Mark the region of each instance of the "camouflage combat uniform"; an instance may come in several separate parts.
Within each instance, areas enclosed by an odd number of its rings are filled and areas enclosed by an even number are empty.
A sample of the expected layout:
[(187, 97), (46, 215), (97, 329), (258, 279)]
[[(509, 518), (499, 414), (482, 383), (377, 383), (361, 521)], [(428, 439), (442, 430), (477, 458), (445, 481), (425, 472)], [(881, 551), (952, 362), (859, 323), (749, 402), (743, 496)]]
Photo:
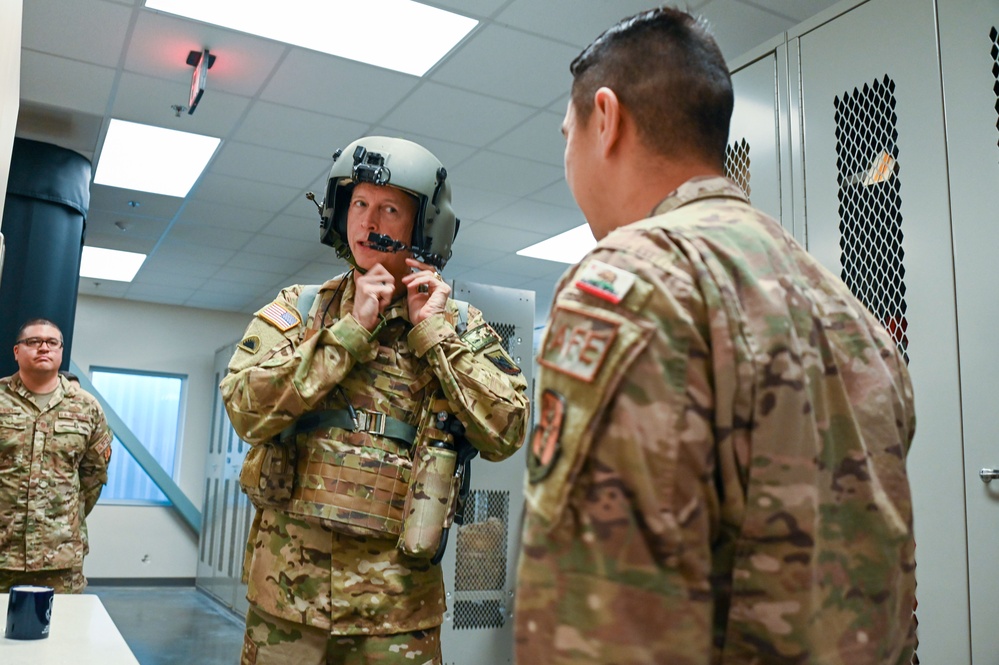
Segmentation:
[(84, 557), (89, 550), (84, 519), (96, 503), (107, 480), (107, 466), (111, 452), (112, 435), (97, 399), (63, 376), (45, 408), (41, 411), (17, 374), (0, 380), (0, 580), (0, 584), (45, 581), (49, 571), (59, 578), (74, 580), (68, 592), (81, 592), (86, 584), (81, 571)]
[[(275, 436), (302, 415), (319, 410), (344, 410), (347, 400), (354, 409), (381, 412), (415, 427), (422, 421), (430, 394), (444, 392), (451, 410), (466, 427), (466, 436), (486, 460), (497, 461), (513, 455), (523, 440), (527, 415), (526, 382), (478, 311), (469, 307), (467, 334), (456, 336), (454, 301), (449, 301), (447, 316), (435, 315), (413, 327), (404, 297), (388, 306), (375, 340), (351, 315), (355, 290), (351, 274), (326, 282), (317, 295), (304, 325), (298, 323), (297, 302), (302, 286), (287, 287), (250, 325), (229, 366), (230, 373), (221, 383), (222, 395), (235, 430), (250, 444), (260, 444)], [(403, 554), (396, 548), (397, 537), (354, 536), (293, 517), (283, 510), (262, 509), (249, 538), (247, 563), (248, 599), (254, 607), (282, 619), (323, 629), (334, 635), (384, 635), (440, 626), (445, 606), (441, 567)], [(299, 461), (320, 450), (337, 455), (393, 456), (410, 454), (406, 448), (385, 437), (331, 427), (297, 435)], [(266, 318), (276, 313), (288, 323), (277, 326)]]
[(685, 183), (643, 220), (614, 231), (561, 280), (539, 357), (538, 425), (528, 440), (528, 502), (515, 603), (518, 663), (592, 664), (820, 663), (824, 665), (908, 663), (914, 645), (914, 556), (911, 503), (905, 464), (915, 425), (911, 384), (904, 361), (883, 328), (841, 282), (804, 251), (776, 222), (751, 208), (740, 189), (724, 178), (696, 178)]

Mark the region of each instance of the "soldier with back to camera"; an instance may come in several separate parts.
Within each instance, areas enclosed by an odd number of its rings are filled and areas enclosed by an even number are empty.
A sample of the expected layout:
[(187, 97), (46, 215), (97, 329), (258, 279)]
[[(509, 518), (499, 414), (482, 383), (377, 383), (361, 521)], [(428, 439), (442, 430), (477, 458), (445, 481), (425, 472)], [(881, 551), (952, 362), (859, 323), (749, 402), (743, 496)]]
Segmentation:
[(240, 481), (258, 508), (249, 539), (244, 567), (249, 601), (242, 663), (338, 663), (441, 664), (440, 627), (446, 609), (439, 549), (454, 503), (453, 479), (469, 449), (494, 462), (504, 459), (520, 448), (529, 410), (524, 377), (478, 309), (449, 298), (450, 288), (439, 273), (450, 256), (457, 227), (446, 170), (428, 150), (399, 138), (365, 137), (336, 154), (322, 208), (322, 239), (350, 262), (353, 268), (314, 289), (300, 285), (288, 287), (256, 314), (232, 358), (220, 390), (235, 430), (251, 445)]
[(45, 319), (31, 319), (20, 327), (13, 349), (19, 372), (0, 380), (0, 593), (17, 584), (51, 586), (59, 593), (82, 593), (86, 586), (82, 563), (89, 549), (85, 518), (93, 509), (107, 481), (107, 468), (111, 453), (113, 437), (99, 402), (75, 382), (59, 373), (63, 355), (63, 336), (57, 325)]
[(698, 21), (685, 12), (661, 7), (624, 20), (601, 35), (574, 60), (572, 92), (563, 124), (566, 179), (598, 243), (560, 282), (538, 358), (538, 425), (528, 440), (527, 504), (515, 606), (517, 659), (520, 665), (820, 663), (824, 665), (908, 664), (915, 644), (912, 508), (905, 462), (915, 427), (912, 388), (904, 358), (882, 326), (844, 284), (815, 261), (775, 220), (752, 208), (742, 190), (722, 175), (734, 95), (722, 53)]

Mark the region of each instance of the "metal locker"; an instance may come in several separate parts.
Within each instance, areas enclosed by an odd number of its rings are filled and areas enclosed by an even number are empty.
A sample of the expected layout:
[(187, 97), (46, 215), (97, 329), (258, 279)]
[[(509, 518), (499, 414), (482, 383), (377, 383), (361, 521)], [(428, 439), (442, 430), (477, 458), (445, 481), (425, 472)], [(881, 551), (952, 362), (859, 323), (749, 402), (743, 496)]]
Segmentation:
[(791, 213), (782, 211), (781, 151), (788, 143), (780, 137), (787, 132), (786, 121), (777, 100), (787, 87), (779, 85), (782, 80), (786, 81), (786, 50), (782, 37), (730, 64), (735, 101), (726, 154), (725, 175), (737, 183), (749, 197), (752, 205), (775, 218), (790, 232), (794, 232)]
[(914, 384), (918, 425), (908, 465), (915, 516), (920, 661), (928, 663), (968, 663), (969, 646), (968, 593), (963, 471), (952, 250), (935, 6), (934, 0), (873, 0), (851, 7), (838, 6), (789, 32), (789, 52), (798, 54), (804, 183), (804, 210), (808, 250), (845, 281), (886, 326), (907, 355)]
[(937, 3), (946, 123), (951, 218), (953, 235), (964, 445), (964, 480), (966, 495), (972, 663), (989, 664), (999, 661), (999, 633), (996, 629), (995, 599), (999, 596), (996, 556), (999, 546), (999, 481), (983, 482), (979, 475), (983, 468), (999, 469), (999, 441), (994, 424), (994, 396), (999, 364), (995, 350), (994, 333), (999, 327), (999, 299), (995, 296), (996, 250), (999, 246), (999, 76), (999, 0), (948, 0)]
[[(248, 607), (245, 598), (246, 586), (240, 582), (244, 548), (253, 510), (247, 498), (241, 491), (238, 483), (239, 471), (248, 446), (236, 434), (231, 425), (219, 394), (217, 390), (214, 397), (212, 430), (206, 466), (206, 485), (196, 585), (227, 607), (242, 615)], [(235, 343), (216, 351), (214, 376), (217, 385), (225, 375), (228, 363), (236, 347)]]
[[(524, 454), (522, 450), (501, 463), (487, 462), (476, 456), (472, 464), (471, 491), (465, 514), (465, 524), (453, 526), (442, 563), (445, 581), (447, 608), (441, 635), (444, 665), (499, 665), (513, 662), (513, 625), (512, 618), (516, 568), (520, 542), (520, 521), (523, 505)], [(503, 340), (508, 352), (524, 373), (530, 392), (533, 388), (533, 330), (535, 310), (534, 292), (465, 282), (454, 282), (452, 297), (469, 302), (483, 312), (484, 317)]]

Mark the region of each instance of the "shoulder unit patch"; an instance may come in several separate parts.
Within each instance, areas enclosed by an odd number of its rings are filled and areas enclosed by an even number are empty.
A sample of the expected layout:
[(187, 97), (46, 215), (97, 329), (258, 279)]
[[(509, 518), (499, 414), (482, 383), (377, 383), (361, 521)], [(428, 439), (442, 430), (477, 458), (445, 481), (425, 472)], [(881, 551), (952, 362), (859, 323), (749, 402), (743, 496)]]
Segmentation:
[(584, 292), (615, 304), (620, 303), (624, 298), (635, 282), (636, 278), (634, 274), (598, 260), (591, 260), (581, 270), (575, 286)]

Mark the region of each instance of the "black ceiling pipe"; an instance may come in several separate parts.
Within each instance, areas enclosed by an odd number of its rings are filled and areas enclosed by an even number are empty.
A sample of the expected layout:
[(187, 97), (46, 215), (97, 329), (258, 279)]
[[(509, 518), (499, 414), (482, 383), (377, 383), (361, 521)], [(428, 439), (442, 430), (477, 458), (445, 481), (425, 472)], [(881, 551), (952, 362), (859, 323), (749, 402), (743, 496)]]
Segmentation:
[(0, 279), (0, 376), (8, 376), (17, 371), (12, 350), (18, 328), (28, 319), (43, 318), (53, 321), (62, 330), (65, 342), (62, 369), (69, 369), (85, 225), (90, 199), (91, 162), (80, 154), (51, 144), (15, 137), (1, 227), (6, 243), (6, 254)]

